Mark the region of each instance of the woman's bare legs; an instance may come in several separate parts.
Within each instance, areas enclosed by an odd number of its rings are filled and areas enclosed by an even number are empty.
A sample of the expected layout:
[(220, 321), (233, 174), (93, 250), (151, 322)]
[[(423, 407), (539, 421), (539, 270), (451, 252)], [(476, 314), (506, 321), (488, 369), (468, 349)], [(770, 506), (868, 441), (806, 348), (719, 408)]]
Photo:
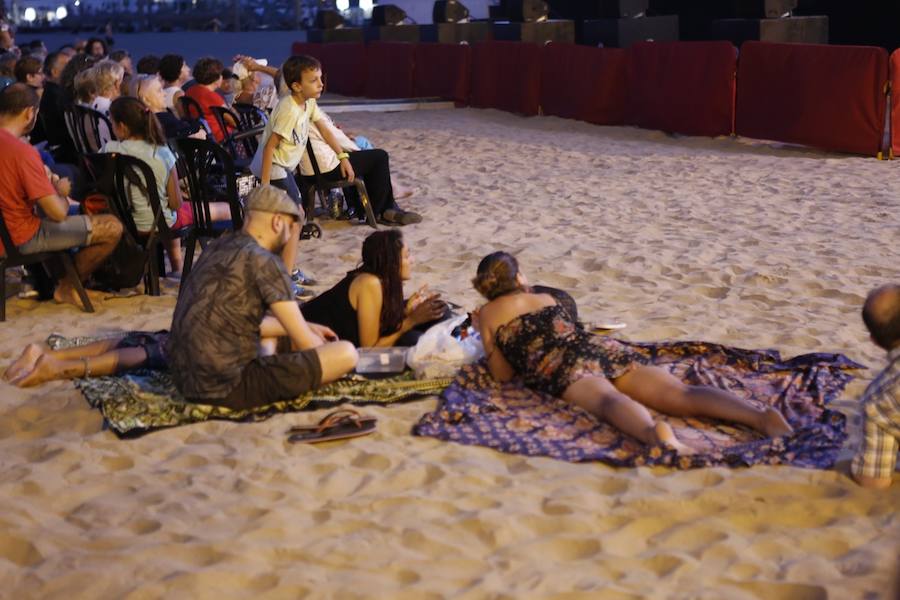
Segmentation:
[(769, 437), (775, 437), (790, 434), (793, 430), (778, 410), (772, 408), (758, 409), (747, 402), (726, 391), (708, 386), (688, 386), (668, 372), (658, 367), (642, 366), (616, 379), (613, 383), (616, 389), (646, 406), (665, 414), (684, 417), (708, 417), (740, 423), (753, 428)]
[(592, 414), (646, 444), (661, 444), (669, 447), (681, 454), (693, 454), (693, 449), (679, 442), (668, 424), (655, 422), (645, 407), (618, 390), (606, 378), (587, 376), (570, 385), (563, 394), (564, 399), (586, 410)]
[(12, 384), (21, 387), (28, 387), (53, 380), (80, 378), (86, 376), (86, 371), (93, 376), (102, 376), (140, 367), (146, 362), (147, 356), (144, 348), (132, 348), (114, 349), (122, 337), (98, 341), (87, 345), (57, 350), (51, 350), (44, 345), (34, 344), (27, 346), (20, 357), (4, 372), (4, 378)]

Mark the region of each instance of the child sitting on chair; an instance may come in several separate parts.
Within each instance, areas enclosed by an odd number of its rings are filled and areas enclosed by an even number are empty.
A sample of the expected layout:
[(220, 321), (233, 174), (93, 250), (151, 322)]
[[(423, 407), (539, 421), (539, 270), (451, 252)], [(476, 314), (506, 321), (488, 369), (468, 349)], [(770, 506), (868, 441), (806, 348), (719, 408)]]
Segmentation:
[[(102, 152), (114, 152), (135, 157), (145, 162), (153, 171), (165, 222), (173, 230), (192, 224), (193, 220), (190, 203), (183, 203), (175, 166), (176, 158), (168, 146), (161, 126), (155, 114), (139, 99), (132, 97), (120, 97), (110, 105), (110, 114), (114, 131), (119, 141), (111, 140), (104, 145)], [(148, 198), (141, 190), (131, 187), (132, 216), (138, 232), (149, 232), (153, 225), (154, 214)], [(173, 272), (180, 273), (183, 264), (180, 241), (174, 237), (167, 246)]]

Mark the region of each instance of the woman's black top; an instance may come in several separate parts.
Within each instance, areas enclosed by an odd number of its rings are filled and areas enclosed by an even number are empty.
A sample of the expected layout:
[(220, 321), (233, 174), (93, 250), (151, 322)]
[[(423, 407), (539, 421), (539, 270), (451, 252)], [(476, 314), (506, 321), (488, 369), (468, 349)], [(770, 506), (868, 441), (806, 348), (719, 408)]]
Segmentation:
[(309, 322), (325, 325), (333, 330), (341, 340), (351, 341), (356, 347), (360, 346), (358, 316), (349, 299), (349, 289), (358, 272), (350, 272), (335, 286), (311, 300), (301, 306), (301, 311), (305, 319)]

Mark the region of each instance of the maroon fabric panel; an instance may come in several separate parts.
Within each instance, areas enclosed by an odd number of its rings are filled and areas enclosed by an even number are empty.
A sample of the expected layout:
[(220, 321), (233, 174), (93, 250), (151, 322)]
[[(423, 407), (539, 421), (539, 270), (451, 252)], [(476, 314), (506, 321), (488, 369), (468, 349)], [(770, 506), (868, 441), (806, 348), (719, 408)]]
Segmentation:
[(626, 86), (627, 52), (622, 49), (604, 49), (566, 44), (552, 43), (544, 47), (542, 58), (541, 89), (540, 102), (544, 114), (576, 119), (602, 125), (621, 125), (626, 123)]
[(373, 42), (367, 46), (367, 70), (365, 95), (372, 98), (413, 98), (414, 58), (416, 44), (400, 42)]
[(640, 42), (628, 48), (628, 91), (629, 121), (640, 127), (690, 135), (710, 136), (729, 135), (733, 132), (734, 112), (734, 83), (736, 67), (736, 51), (730, 42)]
[(362, 43), (338, 43), (320, 44), (296, 42), (292, 46), (292, 55), (305, 54), (318, 58), (322, 62), (323, 70), (326, 80), (326, 90), (345, 95), (354, 96), (364, 96), (367, 81), (366, 56), (366, 46)]
[(900, 50), (895, 50), (891, 55), (890, 59), (891, 85), (892, 92), (891, 123), (891, 133), (892, 147), (894, 154), (900, 156)]
[(469, 101), (472, 57), (472, 51), (469, 45), (456, 44), (422, 43), (415, 46), (415, 66), (414, 97), (440, 97), (466, 105)]
[(516, 42), (493, 41), (474, 43), (472, 66), (472, 106), (498, 109), (528, 115), (537, 115), (539, 110), (540, 94), (541, 57), (543, 47), (536, 44)]
[(736, 133), (743, 136), (808, 145), (828, 150), (876, 155), (881, 145), (886, 105), (883, 87), (888, 77), (888, 55), (884, 49), (875, 47), (747, 42), (742, 46), (738, 72)]

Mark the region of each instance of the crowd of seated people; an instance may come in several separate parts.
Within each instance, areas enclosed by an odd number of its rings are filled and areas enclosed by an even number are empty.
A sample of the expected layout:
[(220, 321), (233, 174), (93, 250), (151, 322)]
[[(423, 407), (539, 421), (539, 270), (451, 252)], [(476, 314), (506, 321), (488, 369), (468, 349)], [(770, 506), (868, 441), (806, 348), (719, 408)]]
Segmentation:
[[(76, 215), (93, 186), (77, 148), (86, 147), (89, 152), (117, 152), (141, 158), (156, 175), (163, 220), (171, 227), (190, 226), (192, 220), (185, 179), (173, 179), (175, 139), (189, 137), (203, 139), (209, 132), (213, 141), (222, 142), (239, 124), (226, 115), (223, 128), (212, 107), (231, 107), (235, 104), (253, 104), (291, 133), (288, 139), (268, 129), (261, 134), (258, 157), (241, 157), (261, 159), (267, 142), (273, 142), (278, 149), (269, 159), (268, 172), (290, 173), (275, 179), (274, 184), (284, 187), (295, 202), (301, 203), (296, 180), (310, 171), (297, 167), (306, 150), (306, 137), (320, 150), (324, 178), (329, 179), (358, 175), (365, 180), (377, 217), (384, 223), (408, 224), (420, 221), (419, 215), (399, 209), (393, 195), (386, 152), (360, 149), (314, 104), (323, 87), (312, 93), (292, 86), (305, 74), (323, 80), (318, 62), (293, 62), (292, 81), (285, 81), (282, 69), (239, 55), (230, 69), (218, 59), (208, 57), (199, 59), (192, 70), (181, 55), (134, 57), (122, 49), (111, 50), (106, 40), (96, 38), (62, 47), (50, 53), (39, 41), (17, 49), (10, 34), (0, 56), (0, 86), (18, 81), (36, 92), (40, 104), (29, 134), (22, 138), (35, 148), (54, 185), (63, 189), (68, 211)], [(76, 146), (64, 114), (69, 106), (88, 108), (104, 116), (94, 124), (97, 142), (90, 138)], [(284, 256), (298, 298), (312, 295), (302, 287), (316, 282), (294, 266), (295, 256), (287, 245)], [(148, 205), (139, 193), (131, 202), (138, 231), (147, 230)], [(182, 249), (170, 241), (168, 253), (172, 276), (180, 273)], [(212, 221), (230, 220), (230, 207), (225, 203), (211, 203)], [(202, 119), (186, 114), (180, 101), (183, 95), (199, 104)], [(112, 114), (112, 105), (123, 96), (140, 102), (122, 102), (119, 107), (134, 106), (117, 121)], [(153, 123), (127, 123), (130, 114), (154, 115)], [(362, 215), (354, 189), (348, 189), (348, 203)], [(155, 130), (159, 124), (163, 135), (157, 138), (148, 133)], [(253, 170), (265, 182), (261, 166)], [(329, 147), (326, 136), (339, 143)]]
[[(72, 249), (78, 282), (66, 275), (58, 280), (52, 296), (58, 303), (81, 304), (75, 289), (109, 258), (122, 236), (123, 226), (114, 214), (72, 214), (70, 196), (80, 200), (65, 167), (77, 169), (79, 157), (65, 134), (64, 108), (77, 103), (111, 117), (102, 150), (138, 157), (150, 167), (163, 208), (162, 217), (170, 228), (189, 227), (193, 216), (180, 184), (172, 138), (205, 136), (191, 115), (183, 114), (178, 100), (183, 94), (197, 102), (215, 140), (221, 142), (238, 123), (221, 128), (211, 109), (238, 101), (271, 113), (251, 167), (262, 182), (246, 198), (244, 228), (222, 236), (208, 246), (185, 281), (175, 308), (171, 332), (136, 333), (74, 349), (56, 350), (30, 344), (3, 374), (14, 385), (29, 386), (50, 380), (111, 374), (138, 367), (170, 369), (176, 386), (188, 401), (242, 410), (292, 397), (345, 375), (357, 363), (359, 347), (415, 344), (416, 330), (446, 316), (446, 306), (439, 296), (421, 290), (405, 299), (402, 283), (410, 278), (412, 261), (399, 229), (375, 232), (363, 242), (360, 266), (315, 300), (299, 305), (291, 270), (296, 261), (303, 210), (296, 178), (311, 171), (300, 165), (309, 139), (325, 177), (365, 180), (379, 219), (398, 224), (417, 222), (417, 216), (399, 209), (392, 189), (387, 152), (362, 148), (337, 128), (316, 103), (324, 88), (320, 63), (309, 57), (290, 57), (279, 70), (240, 55), (233, 70), (212, 58), (199, 59), (192, 72), (181, 55), (143, 57), (132, 70), (130, 54), (110, 51), (101, 38), (49, 52), (39, 43), (16, 49), (8, 29), (0, 30), (0, 169), (0, 213), (17, 249), (25, 254)], [(684, 416), (707, 416), (745, 424), (770, 437), (791, 434), (791, 427), (777, 411), (755, 409), (729, 393), (706, 386), (686, 386), (612, 340), (593, 339), (575, 326), (576, 317), (553, 297), (529, 286), (514, 257), (500, 251), (483, 258), (472, 284), (488, 301), (472, 318), (485, 344), (489, 372), (500, 382), (518, 375), (527, 386), (561, 397), (646, 443), (665, 445), (687, 454), (692, 451), (663, 424), (655, 422), (646, 408)], [(871, 292), (863, 308), (863, 319), (875, 343), (887, 353), (888, 365), (873, 381), (862, 398), (865, 432), (850, 473), (862, 486), (890, 486), (900, 439), (900, 286), (888, 285)], [(141, 190), (131, 195), (132, 219), (140, 232), (150, 230), (154, 216)], [(181, 268), (181, 246), (174, 241), (166, 248), (175, 273)], [(561, 348), (568, 358), (546, 369), (548, 355)], [(213, 203), (214, 220), (229, 219), (229, 206)]]

